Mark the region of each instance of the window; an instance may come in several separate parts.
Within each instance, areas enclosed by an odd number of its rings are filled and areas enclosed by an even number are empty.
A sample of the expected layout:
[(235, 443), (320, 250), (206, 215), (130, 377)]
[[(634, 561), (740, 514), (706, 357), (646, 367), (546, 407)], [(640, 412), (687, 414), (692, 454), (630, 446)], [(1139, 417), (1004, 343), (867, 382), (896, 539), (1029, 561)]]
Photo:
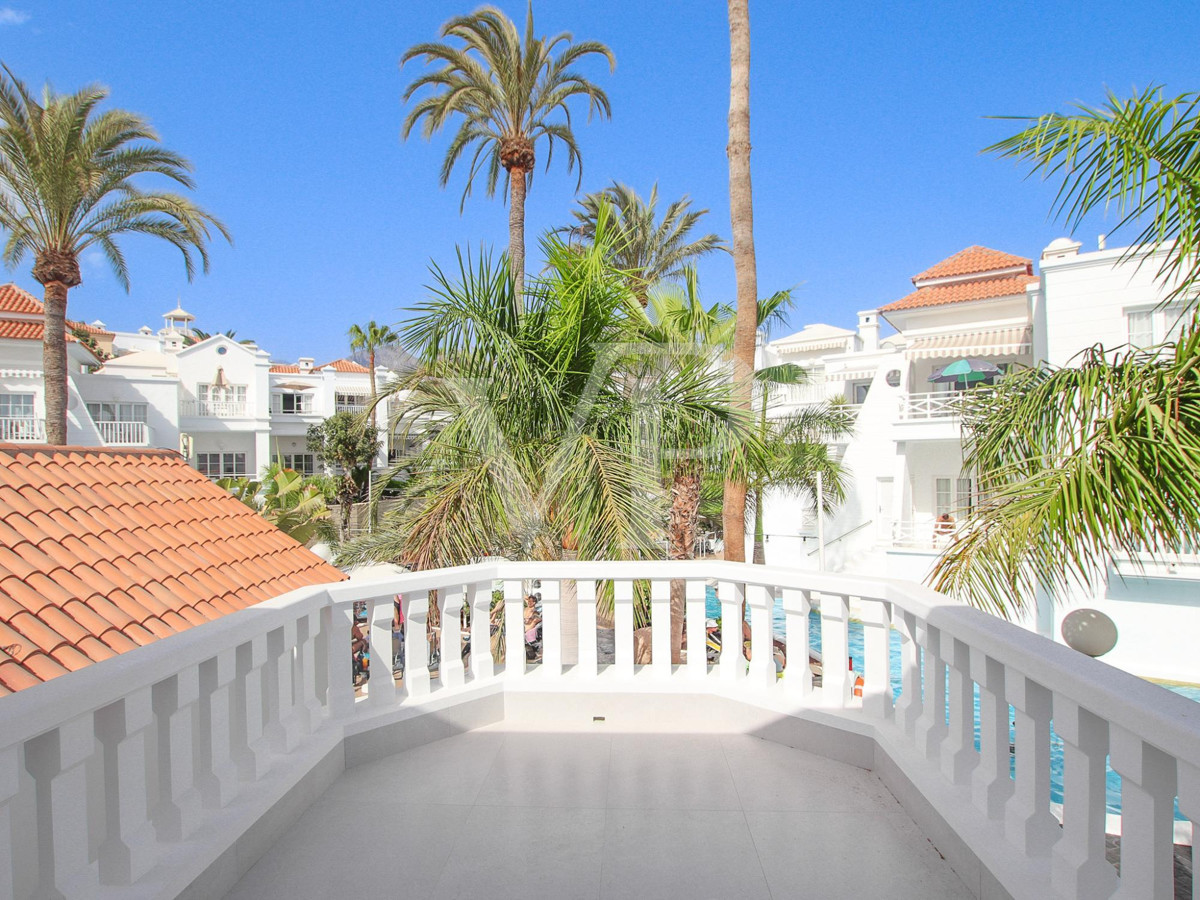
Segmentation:
[(1154, 334), (1154, 312), (1150, 310), (1143, 311), (1132, 311), (1127, 313), (1128, 333), (1128, 340), (1131, 345), (1137, 347), (1149, 347), (1155, 343)]
[(311, 414), (313, 409), (313, 398), (311, 394), (299, 393), (281, 393), (272, 394), (272, 412), (282, 414)]
[(34, 393), (0, 393), (0, 418), (34, 418)]
[(242, 476), (246, 474), (246, 454), (242, 452), (202, 452), (196, 454), (196, 467), (201, 473), (210, 478), (217, 478)]
[(956, 519), (966, 514), (973, 508), (974, 502), (972, 487), (972, 478), (935, 478), (935, 518), (940, 518), (943, 514), (948, 514)]
[(197, 398), (202, 403), (245, 403), (247, 395), (247, 385), (230, 385), (222, 386), (210, 384), (197, 384)]
[(1125, 314), (1127, 322), (1129, 345), (1143, 349), (1177, 340), (1187, 319), (1184, 313), (1184, 307), (1178, 304), (1173, 304), (1164, 308), (1150, 308), (1127, 310)]
[(147, 404), (143, 403), (108, 402), (90, 402), (86, 404), (88, 412), (94, 422), (136, 422), (145, 423), (147, 419)]
[(871, 384), (868, 380), (863, 382), (857, 382), (850, 385), (852, 399), (851, 403), (860, 405), (864, 403), (868, 395)]
[(277, 454), (272, 456), (272, 462), (280, 465), (284, 468), (293, 470), (303, 475), (310, 476), (315, 473), (315, 455), (308, 453), (298, 453), (294, 454)]
[(335, 396), (336, 411), (348, 411), (355, 412), (364, 410), (369, 401), (368, 395), (337, 392)]

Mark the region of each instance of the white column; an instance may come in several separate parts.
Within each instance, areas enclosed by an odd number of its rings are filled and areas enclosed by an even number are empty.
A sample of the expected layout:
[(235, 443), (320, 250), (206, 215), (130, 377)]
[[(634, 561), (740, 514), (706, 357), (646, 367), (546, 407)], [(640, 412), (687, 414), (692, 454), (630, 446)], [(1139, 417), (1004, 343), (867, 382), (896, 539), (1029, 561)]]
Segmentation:
[(747, 584), (746, 589), (746, 596), (751, 618), (751, 657), (748, 667), (748, 676), (750, 684), (758, 689), (772, 689), (776, 682), (776, 671), (774, 663), (771, 616), (774, 597), (773, 592), (760, 585)]
[(25, 863), (24, 859), (19, 861), (14, 857), (13, 836), (16, 829), (21, 826), (17, 824), (14, 807), (20, 788), (21, 751), (18, 745), (0, 746), (0, 900), (12, 900), (15, 894), (17, 877), (16, 873), (18, 862)]
[(864, 635), (864, 675), (863, 708), (864, 714), (879, 719), (891, 718), (893, 711), (893, 696), (890, 674), (890, 650), (889, 646), (890, 604), (862, 597), (862, 608)]
[(810, 663), (810, 647), (809, 616), (811, 612), (811, 600), (809, 592), (801, 589), (785, 588), (782, 597), (785, 619), (787, 658), (784, 676), (784, 689), (792, 699), (808, 700), (813, 692), (813, 681)]
[[(465, 672), (462, 660), (462, 611), (465, 600), (464, 585), (454, 583), (439, 591), (441, 631), (441, 661), (439, 667), (439, 681), (443, 687), (456, 687), (465, 684)], [(389, 620), (389, 644), (390, 642), (390, 618)]]
[(473, 681), (490, 680), (494, 675), (494, 661), (491, 648), (490, 618), (492, 594), (490, 582), (478, 582), (469, 586), (471, 617), (471, 647), (470, 668)]
[[(349, 602), (335, 606), (331, 605), (324, 607), (321, 613), (322, 630), (326, 655), (327, 687), (326, 705), (332, 718), (336, 719), (348, 717), (353, 713), (355, 702), (351, 638), (354, 621), (353, 605)], [(406, 672), (406, 687), (408, 681)]]
[(1108, 751), (1108, 729), (1106, 721), (1082, 708), (1065, 695), (1053, 694), (1054, 726), (1063, 743), (1063, 829), (1061, 838), (1054, 847), (1052, 862), (1052, 884), (1058, 894), (1075, 900), (1108, 897), (1118, 885), (1117, 873), (1106, 857), (1106, 762)]
[[(395, 600), (392, 595), (370, 598), (368, 606), (370, 661), (370, 676), (366, 689), (368, 707), (377, 713), (395, 706), (397, 699), (397, 691), (392, 672), (392, 627)], [(461, 658), (458, 669), (461, 675)]]
[(922, 620), (918, 622), (917, 640), (924, 652), (924, 697), (921, 714), (915, 728), (915, 740), (918, 748), (925, 758), (936, 764), (940, 757), (941, 745), (947, 734), (946, 717), (946, 679), (945, 664), (940, 655), (940, 629)]
[(895, 720), (902, 733), (916, 741), (917, 724), (921, 717), (923, 707), (922, 694), (922, 669), (920, 647), (917, 639), (918, 631), (917, 616), (894, 605), (893, 610), (893, 622), (901, 636), (901, 656), (902, 688), (901, 695), (895, 706)]
[(49, 835), (49, 846), (39, 847), (39, 885), (33, 896), (91, 898), (99, 893), (99, 868), (97, 863), (89, 860), (90, 839), (88, 806), (90, 798), (86, 764), (96, 748), (93, 717), (90, 713), (67, 721), (54, 730), (26, 743), (26, 767), (36, 782), (39, 845), (45, 835)]
[(651, 668), (655, 679), (669, 678), (672, 670), (671, 645), (670, 581), (655, 580), (650, 582), (651, 594), (651, 625), (652, 655)]
[(194, 747), (194, 721), (199, 693), (199, 666), (188, 666), (176, 675), (153, 686), (152, 697), (157, 726), (158, 803), (152, 814), (159, 840), (176, 841), (184, 839), (193, 833), (201, 820), (202, 800), (195, 786)]
[(617, 676), (623, 679), (633, 678), (634, 670), (634, 611), (633, 607), (634, 585), (630, 580), (618, 580), (613, 583), (614, 591), (614, 669)]
[(1049, 810), (1050, 794), (1050, 754), (1049, 737), (1051, 713), (1051, 696), (1050, 691), (1009, 667), (1006, 671), (1006, 694), (1015, 712), (1016, 783), (1013, 794), (1006, 807), (1005, 834), (1010, 843), (1029, 856), (1047, 856), (1061, 833), (1057, 822)]
[(1005, 805), (1012, 793), (1009, 712), (1005, 689), (1005, 673), (1003, 664), (987, 655), (976, 647), (970, 647), (971, 676), (980, 686), (980, 762), (972, 773), (972, 796), (975, 807), (991, 820), (1003, 821)]
[(1110, 765), (1122, 777), (1122, 824), (1120, 888), (1114, 896), (1126, 900), (1170, 900), (1174, 897), (1173, 846), (1173, 809), (1177, 783), (1175, 759), (1145, 741), (1141, 737), (1114, 723), (1110, 725)]
[(266, 635), (259, 635), (236, 648), (236, 674), (234, 684), (234, 704), (235, 708), (232, 757), (238, 768), (240, 780), (253, 783), (260, 779), (268, 768), (268, 753), (263, 737), (262, 668), (266, 661)]
[(721, 625), (722, 647), (718, 665), (720, 681), (724, 684), (733, 684), (743, 681), (747, 675), (743, 649), (743, 605), (745, 586), (741, 583), (721, 581), (718, 590), (722, 613)]
[(592, 680), (596, 678), (598, 670), (597, 627), (596, 602), (596, 582), (591, 579), (576, 581), (577, 593), (578, 637), (578, 671), (585, 680)]
[(947, 738), (942, 744), (941, 765), (943, 773), (950, 782), (957, 785), (969, 784), (971, 772), (978, 763), (979, 757), (974, 746), (974, 700), (973, 683), (970, 677), (970, 657), (968, 645), (942, 630), (941, 635), (941, 656), (949, 664), (949, 724)]
[(834, 707), (846, 707), (850, 701), (853, 687), (850, 678), (849, 663), (850, 659), (848, 640), (849, 610), (848, 596), (821, 592), (819, 596), (822, 633), (822, 704)]
[(706, 622), (706, 586), (704, 581), (692, 579), (686, 582), (685, 591), (687, 646), (687, 671), (689, 676), (696, 679), (704, 679), (708, 672)]
[(105, 839), (98, 852), (99, 876), (102, 883), (114, 885), (130, 885), (154, 866), (156, 834), (149, 817), (147, 737), (154, 718), (150, 687), (135, 690), (120, 700), (99, 710), (96, 715), (96, 733), (103, 747), (103, 760)]
[(428, 612), (429, 600), (427, 591), (409, 591), (404, 593), (403, 602), (405, 621), (405, 661), (404, 684), (409, 697), (420, 697), (430, 694), (430, 685), (428, 628)]
[(562, 622), (560, 598), (560, 582), (555, 579), (542, 579), (541, 585), (542, 645), (542, 670), (545, 675), (558, 678), (562, 673)]
[(299, 622), (289, 613), (280, 631), (281, 651), (274, 657), (277, 674), (275, 678), (278, 702), (278, 725), (281, 751), (289, 753), (298, 747), (308, 731), (308, 720), (307, 711), (297, 689), (297, 681), (302, 665), (299, 658)]
[(523, 677), (526, 671), (526, 644), (525, 639), (523, 586), (521, 580), (505, 580), (504, 585), (505, 637), (506, 648), (505, 677), (509, 679)]

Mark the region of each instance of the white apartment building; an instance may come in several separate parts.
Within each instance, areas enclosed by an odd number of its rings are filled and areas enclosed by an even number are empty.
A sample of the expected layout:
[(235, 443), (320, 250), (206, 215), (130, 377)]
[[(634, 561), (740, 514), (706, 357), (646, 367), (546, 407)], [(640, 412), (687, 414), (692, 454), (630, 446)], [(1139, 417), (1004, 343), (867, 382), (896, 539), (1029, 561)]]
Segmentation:
[[(164, 314), (164, 327), (155, 333), (148, 327), (129, 333), (107, 331), (101, 324), (83, 326), (96, 342), (98, 351), (117, 354), (106, 360), (75, 337), (68, 337), (69, 376), (68, 439), (72, 445), (153, 447), (179, 450), (198, 470), (212, 478), (257, 474), (275, 460), (308, 475), (319, 470), (319, 463), (306, 448), (306, 429), (339, 411), (363, 412), (370, 400), (369, 369), (347, 358), (318, 365), (309, 357), (293, 365), (273, 363), (265, 349), (218, 334), (191, 344), (193, 315), (178, 307)], [(42, 370), (42, 303), (11, 283), (0, 287), (0, 441), (37, 442), (45, 440)], [(385, 441), (375, 462), (376, 468), (387, 465), (389, 443)], [(393, 374), (382, 366), (376, 370), (377, 385), (384, 386)], [(378, 417), (386, 432), (386, 411)]]
[[(1154, 281), (1160, 260), (1127, 260), (1125, 248), (1082, 252), (1080, 243), (1063, 238), (1043, 250), (1036, 275), (1030, 259), (977, 246), (966, 248), (913, 277), (913, 290), (894, 302), (860, 313), (857, 331), (819, 324), (765, 345), (762, 364), (798, 363), (810, 371), (809, 383), (790, 390), (774, 414), (827, 398), (841, 399), (855, 409), (855, 431), (842, 450), (851, 479), (845, 503), (824, 521), (826, 568), (922, 581), (948, 539), (936, 524), (944, 513), (956, 521), (975, 502), (977, 489), (970, 471), (964, 471), (960, 422), (950, 401), (962, 385), (929, 381), (947, 364), (963, 358), (981, 359), (1001, 370), (1042, 361), (1061, 366), (1098, 342), (1110, 351), (1157, 344), (1178, 331), (1180, 308), (1160, 305), (1169, 290)], [(1025, 624), (1057, 640), (1062, 617), (1078, 606), (1100, 609), (1115, 621), (1121, 638), (1105, 660), (1144, 677), (1200, 682), (1200, 555), (1149, 565), (1139, 559), (1119, 560), (1113, 571), (1098, 574), (1095, 586), (1040, 604), (1037, 620)], [(775, 496), (764, 505), (767, 563), (815, 568), (818, 563), (815, 516), (811, 499)], [(897, 330), (880, 340), (880, 317)]]

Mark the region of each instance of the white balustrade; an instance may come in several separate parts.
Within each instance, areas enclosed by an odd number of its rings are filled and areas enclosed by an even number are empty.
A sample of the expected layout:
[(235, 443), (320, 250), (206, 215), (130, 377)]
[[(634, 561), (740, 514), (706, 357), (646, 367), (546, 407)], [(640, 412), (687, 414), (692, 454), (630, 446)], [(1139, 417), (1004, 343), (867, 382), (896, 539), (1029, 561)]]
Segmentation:
[(22, 442), (43, 443), (46, 439), (45, 423), (44, 419), (32, 417), (0, 417), (0, 442)]
[(184, 417), (242, 418), (254, 416), (248, 401), (185, 400), (180, 402), (180, 415)]
[(951, 419), (960, 415), (961, 394), (946, 392), (910, 393), (903, 396), (900, 402), (900, 419), (907, 421), (916, 420)]
[(115, 446), (147, 446), (149, 442), (149, 430), (146, 422), (134, 421), (101, 421), (95, 423), (102, 439), (106, 445)]
[[(1182, 699), (915, 585), (716, 561), (684, 562), (494, 563), (295, 591), (173, 638), (0, 700), (0, 897), (93, 896), (110, 887), (169, 883), (155, 867), (180, 864), (186, 842), (221, 836), (223, 821), (241, 821), (258, 785), (298, 779), (332, 744), (315, 743), (370, 729), (373, 719), (393, 724), (398, 709), (439, 709), (478, 692), (559, 690), (715, 694), (785, 718), (809, 710), (826, 724), (873, 738), (949, 823), (972, 823), (960, 834), (1016, 896), (1040, 897), (1173, 897), (1174, 803), (1194, 822), (1200, 814), (1200, 728)], [(1106, 759), (1122, 778), (1121, 874), (1105, 857)], [(684, 583), (687, 663), (672, 665), (670, 626), (671, 581)], [(543, 628), (535, 665), (527, 665), (523, 596), (540, 580)], [(706, 654), (706, 584), (715, 581), (720, 598), (724, 645), (715, 667)], [(563, 661), (561, 596), (572, 588), (578, 597), (579, 662)], [(355, 687), (351, 651), (356, 605), (367, 612), (361, 629), (370, 649), (370, 679)], [(406, 653), (401, 686), (391, 675), (393, 601), (403, 595)], [(1051, 722), (1064, 747), (1061, 828), (1050, 797)], [(642, 603), (652, 622), (651, 662), (645, 667), (634, 656), (635, 605)], [(506, 639), (503, 663), (492, 653), (492, 590), (502, 583)], [(613, 655), (598, 651), (597, 599), (612, 598)], [(429, 675), (429, 603), (440, 606), (441, 640), (437, 679)], [(818, 607), (823, 656), (820, 688), (810, 672), (810, 613)], [(851, 633), (862, 628), (862, 699), (847, 665)], [(889, 649), (893, 628), (900, 643), (900, 695), (894, 698)], [(778, 673), (773, 630), (781, 606), (787, 655)], [(470, 663), (464, 667), (460, 618), (470, 606)], [(743, 600), (749, 610), (749, 656), (742, 650)], [(1015, 743), (1010, 752), (1010, 703), (1015, 721)]]

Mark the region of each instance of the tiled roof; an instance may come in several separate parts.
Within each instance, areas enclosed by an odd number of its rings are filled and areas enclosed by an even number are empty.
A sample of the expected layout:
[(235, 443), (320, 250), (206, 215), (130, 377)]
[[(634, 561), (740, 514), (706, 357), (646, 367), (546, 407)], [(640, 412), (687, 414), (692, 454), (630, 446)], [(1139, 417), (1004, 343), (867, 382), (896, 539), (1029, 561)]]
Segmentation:
[(77, 448), (0, 444), (0, 697), (303, 586), (341, 580), (346, 576), (307, 550), (188, 465), (174, 451)]
[(882, 313), (916, 308), (1018, 295), (1024, 295), (1026, 285), (1039, 281), (1036, 276), (1026, 275), (1013, 276), (962, 282), (920, 288), (897, 301), (880, 308)]
[(1026, 268), (1027, 274), (1032, 274), (1032, 260), (977, 245), (973, 245), (941, 261), (912, 278), (914, 283), (924, 280), (988, 272), (1021, 266)]
[(43, 314), (43, 304), (30, 294), (13, 283), (0, 285), (0, 313)]
[(301, 372), (299, 365), (281, 364), (275, 364), (270, 366), (269, 372), (273, 374), (300, 374)]
[(320, 369), (332, 368), (335, 372), (346, 373), (367, 374), (370, 370), (366, 367), (358, 363), (348, 359), (340, 359), (314, 367), (314, 371)]

